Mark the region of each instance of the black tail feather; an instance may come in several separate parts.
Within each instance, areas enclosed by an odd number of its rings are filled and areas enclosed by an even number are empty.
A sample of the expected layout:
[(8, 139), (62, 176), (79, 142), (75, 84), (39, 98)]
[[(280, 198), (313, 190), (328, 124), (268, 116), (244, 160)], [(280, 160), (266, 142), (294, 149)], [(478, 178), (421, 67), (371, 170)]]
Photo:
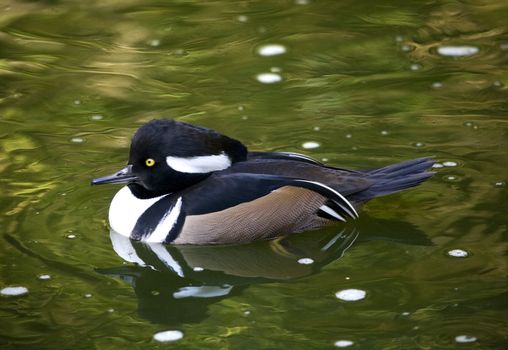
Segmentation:
[(365, 171), (370, 179), (372, 180), (373, 184), (370, 188), (366, 190), (351, 196), (351, 200), (358, 202), (363, 202), (373, 198), (390, 194), (418, 185), (433, 175), (433, 172), (427, 171), (436, 162), (431, 158), (425, 157), (390, 165), (382, 168)]

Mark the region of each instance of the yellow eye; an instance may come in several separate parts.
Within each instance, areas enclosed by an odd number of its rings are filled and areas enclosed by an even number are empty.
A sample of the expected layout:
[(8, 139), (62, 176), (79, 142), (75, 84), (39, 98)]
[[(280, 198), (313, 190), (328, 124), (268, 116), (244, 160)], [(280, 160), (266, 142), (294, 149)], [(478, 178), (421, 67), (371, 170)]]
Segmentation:
[(151, 167), (155, 164), (155, 161), (153, 159), (149, 158), (145, 161), (146, 166)]

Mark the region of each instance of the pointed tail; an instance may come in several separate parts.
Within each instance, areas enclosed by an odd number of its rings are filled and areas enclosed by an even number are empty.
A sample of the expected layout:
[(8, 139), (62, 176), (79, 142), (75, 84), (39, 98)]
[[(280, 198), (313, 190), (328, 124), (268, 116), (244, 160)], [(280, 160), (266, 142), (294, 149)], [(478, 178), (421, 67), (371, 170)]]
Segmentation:
[(366, 190), (352, 196), (352, 200), (361, 202), (369, 200), (373, 198), (390, 194), (418, 185), (434, 175), (435, 173), (427, 170), (436, 162), (431, 158), (425, 157), (394, 164), (381, 168), (365, 171), (368, 175), (369, 179), (373, 182), (372, 186)]

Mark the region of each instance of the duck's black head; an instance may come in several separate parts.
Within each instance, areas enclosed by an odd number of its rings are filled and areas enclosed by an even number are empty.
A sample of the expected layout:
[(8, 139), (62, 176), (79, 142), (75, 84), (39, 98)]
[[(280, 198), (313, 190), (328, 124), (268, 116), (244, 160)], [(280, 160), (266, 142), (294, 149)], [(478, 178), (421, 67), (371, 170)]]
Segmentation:
[(233, 163), (245, 160), (247, 156), (247, 148), (240, 142), (218, 133), (210, 129), (172, 120), (152, 120), (138, 129), (132, 140), (128, 164), (125, 168), (110, 176), (94, 179), (91, 184), (118, 183), (128, 183), (129, 187), (134, 195), (139, 198), (150, 198), (181, 190), (202, 180), (215, 171), (226, 169)]

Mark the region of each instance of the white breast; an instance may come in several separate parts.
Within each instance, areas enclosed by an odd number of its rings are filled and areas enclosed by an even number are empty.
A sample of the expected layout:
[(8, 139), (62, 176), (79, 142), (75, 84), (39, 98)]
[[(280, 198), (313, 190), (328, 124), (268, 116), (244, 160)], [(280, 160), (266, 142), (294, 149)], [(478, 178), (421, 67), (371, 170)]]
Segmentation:
[(112, 200), (109, 211), (109, 222), (112, 229), (124, 236), (129, 237), (138, 219), (144, 212), (148, 208), (160, 199), (166, 195), (148, 199), (140, 199), (134, 196), (127, 185), (118, 191)]

